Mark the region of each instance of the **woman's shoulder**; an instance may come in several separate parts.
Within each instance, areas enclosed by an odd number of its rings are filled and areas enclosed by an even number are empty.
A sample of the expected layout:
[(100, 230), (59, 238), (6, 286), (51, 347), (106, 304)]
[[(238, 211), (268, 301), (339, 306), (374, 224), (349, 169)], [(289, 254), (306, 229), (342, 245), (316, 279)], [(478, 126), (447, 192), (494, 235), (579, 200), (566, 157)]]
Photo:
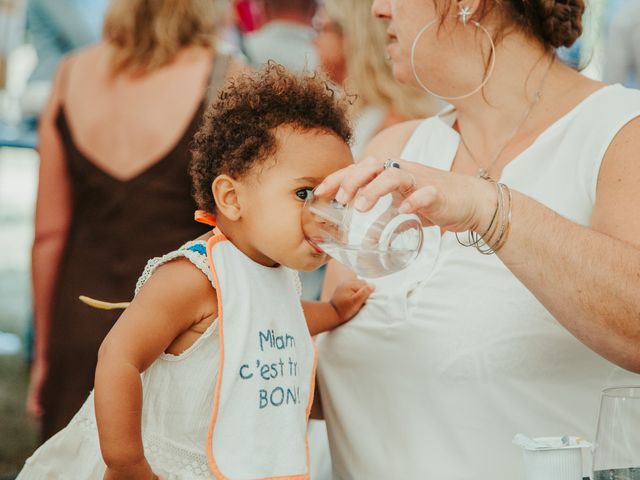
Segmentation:
[(109, 48), (107, 44), (103, 42), (95, 43), (75, 50), (65, 55), (61, 63), (61, 67), (69, 69), (73, 69), (73, 71), (89, 71), (95, 73), (97, 68), (99, 69), (102, 65), (106, 63), (109, 57)]
[(628, 123), (640, 116), (640, 91), (617, 84), (610, 85), (600, 84), (597, 88), (581, 98), (579, 102), (557, 121), (556, 124), (565, 125), (568, 132), (573, 132), (573, 136), (581, 139), (580, 145), (591, 147), (596, 144), (608, 145), (614, 136)]
[(404, 147), (418, 127), (425, 120), (411, 120), (395, 124), (379, 132), (368, 142), (363, 151), (362, 158), (369, 156), (375, 156), (380, 158), (393, 157), (398, 157), (402, 151)]

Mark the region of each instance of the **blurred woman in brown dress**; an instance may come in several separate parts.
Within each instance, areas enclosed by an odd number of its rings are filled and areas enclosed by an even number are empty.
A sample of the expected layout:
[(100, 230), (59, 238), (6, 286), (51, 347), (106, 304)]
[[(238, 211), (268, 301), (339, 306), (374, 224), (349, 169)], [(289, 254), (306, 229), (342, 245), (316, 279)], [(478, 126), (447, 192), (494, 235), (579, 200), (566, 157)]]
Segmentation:
[(120, 312), (95, 310), (77, 301), (80, 294), (114, 302), (130, 299), (147, 259), (171, 250), (206, 230), (192, 220), (195, 204), (191, 198), (188, 172), (189, 144), (207, 102), (226, 78), (242, 71), (242, 65), (216, 47), (214, 36), (219, 15), (213, 0), (113, 0), (105, 20), (104, 41), (68, 57), (59, 67), (48, 104), (41, 119), (39, 152), (41, 157), (33, 250), (33, 279), (36, 345), (27, 408), (32, 415), (41, 417), (43, 441), (65, 426), (92, 390), (98, 348)]

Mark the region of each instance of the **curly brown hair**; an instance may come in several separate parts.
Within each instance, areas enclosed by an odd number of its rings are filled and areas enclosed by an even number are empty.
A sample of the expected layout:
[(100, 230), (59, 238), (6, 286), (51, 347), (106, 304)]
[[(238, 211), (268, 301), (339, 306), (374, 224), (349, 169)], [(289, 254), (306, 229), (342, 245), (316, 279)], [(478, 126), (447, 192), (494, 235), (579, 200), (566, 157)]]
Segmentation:
[(275, 131), (278, 127), (287, 126), (302, 131), (319, 130), (336, 135), (347, 143), (351, 141), (351, 129), (347, 119), (348, 99), (341, 97), (332, 88), (328, 79), (317, 73), (292, 74), (282, 66), (270, 61), (263, 69), (235, 78), (219, 93), (218, 98), (206, 111), (202, 125), (194, 137), (190, 170), (195, 198), (198, 208), (210, 212), (215, 212), (215, 203), (211, 187), (214, 179), (223, 173), (237, 179), (249, 172), (253, 166), (260, 164), (274, 155), (278, 148)]

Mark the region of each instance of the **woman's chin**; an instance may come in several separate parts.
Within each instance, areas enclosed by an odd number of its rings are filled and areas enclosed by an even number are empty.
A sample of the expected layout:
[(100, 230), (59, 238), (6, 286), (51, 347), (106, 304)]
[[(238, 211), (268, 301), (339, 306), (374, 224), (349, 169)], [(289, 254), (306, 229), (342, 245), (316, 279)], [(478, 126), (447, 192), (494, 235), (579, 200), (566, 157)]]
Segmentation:
[(404, 63), (394, 62), (392, 65), (392, 72), (395, 79), (400, 83), (406, 85), (417, 85), (414, 79), (409, 66)]

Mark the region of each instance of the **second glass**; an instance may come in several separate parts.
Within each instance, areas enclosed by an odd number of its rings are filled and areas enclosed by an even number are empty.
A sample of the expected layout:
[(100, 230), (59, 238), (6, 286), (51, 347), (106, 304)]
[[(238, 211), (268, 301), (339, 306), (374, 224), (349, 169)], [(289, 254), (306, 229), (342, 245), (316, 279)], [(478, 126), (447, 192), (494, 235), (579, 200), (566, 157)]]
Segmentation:
[(593, 462), (593, 480), (640, 480), (640, 386), (622, 386), (608, 388), (602, 391), (601, 403), (599, 412)]
[(422, 245), (423, 237), (422, 225), (416, 214), (400, 214), (397, 209), (404, 199), (400, 194), (394, 192), (381, 197), (369, 212), (360, 212), (354, 208), (353, 202), (343, 205), (335, 201), (309, 194), (304, 206), (302, 216), (302, 225), (306, 238), (314, 245), (364, 278), (376, 278), (396, 272), (408, 266), (417, 256)]

